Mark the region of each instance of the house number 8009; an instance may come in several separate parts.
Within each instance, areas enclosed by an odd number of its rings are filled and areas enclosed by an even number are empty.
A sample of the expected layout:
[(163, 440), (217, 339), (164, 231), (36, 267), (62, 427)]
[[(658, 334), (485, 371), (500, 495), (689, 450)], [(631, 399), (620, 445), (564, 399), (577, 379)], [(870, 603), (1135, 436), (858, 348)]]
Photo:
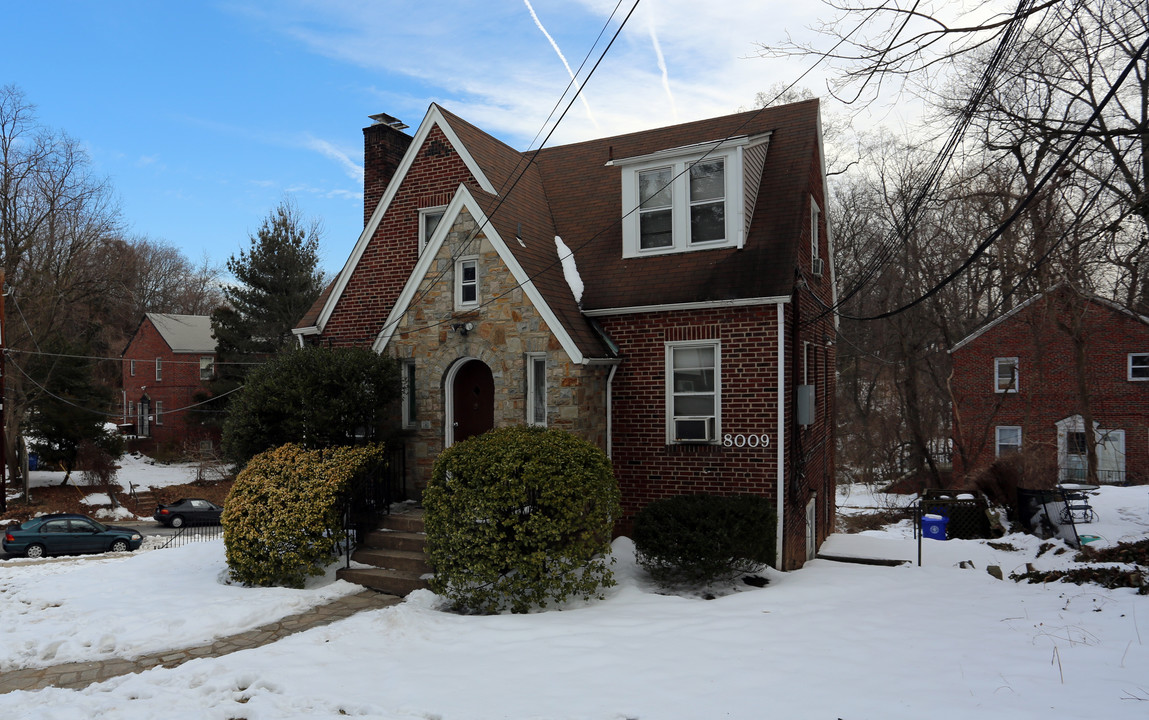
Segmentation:
[(725, 434), (723, 440), (724, 447), (735, 447), (739, 448), (748, 447), (752, 448), (769, 446), (770, 439), (768, 434)]

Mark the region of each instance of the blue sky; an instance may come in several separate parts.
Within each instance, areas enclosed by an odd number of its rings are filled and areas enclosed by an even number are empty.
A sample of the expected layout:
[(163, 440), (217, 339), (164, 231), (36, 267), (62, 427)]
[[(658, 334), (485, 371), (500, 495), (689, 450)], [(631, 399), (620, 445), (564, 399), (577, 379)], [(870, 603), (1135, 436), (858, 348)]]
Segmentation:
[[(381, 0), (240, 0), (165, 2), (106, 0), (102, 2), (9, 0), (0, 32), (0, 85), (16, 84), (36, 107), (40, 123), (66, 132), (86, 147), (96, 172), (111, 179), (129, 232), (172, 242), (196, 263), (206, 255), (219, 264), (249, 245), (248, 236), (287, 193), (307, 215), (323, 221), (322, 266), (331, 273), (341, 268), (362, 227), (362, 131), (371, 113), (388, 112), (416, 128), (431, 102), (438, 102), (519, 149), (527, 149), (570, 80), (559, 53), (577, 69), (615, 6), (612, 0), (530, 0), (535, 15), (523, 0), (392, 2)], [(756, 92), (797, 77), (805, 68), (791, 61), (758, 59), (756, 45), (805, 34), (823, 5), (767, 0), (727, 0), (705, 4), (692, 0), (644, 0), (553, 138), (552, 145), (733, 112), (751, 106)], [(818, 93), (822, 82), (814, 76), (803, 84)], [(634, 3), (623, 0), (622, 15)]]

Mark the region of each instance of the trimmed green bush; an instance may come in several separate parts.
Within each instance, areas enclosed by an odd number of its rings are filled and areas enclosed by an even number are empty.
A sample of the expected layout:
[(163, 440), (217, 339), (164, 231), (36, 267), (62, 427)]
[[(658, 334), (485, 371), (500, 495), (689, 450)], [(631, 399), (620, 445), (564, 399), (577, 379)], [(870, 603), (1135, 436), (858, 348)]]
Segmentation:
[(633, 536), (638, 564), (649, 572), (656, 581), (665, 586), (682, 585), (710, 585), (717, 581), (731, 579), (745, 573), (754, 572), (775, 561), (776, 515), (772, 502), (763, 497), (750, 495), (722, 496), (699, 494), (679, 496), (652, 502), (643, 508), (635, 518)]
[(432, 479), (423, 496), (429, 560), (435, 571), (431, 589), (450, 599), (458, 611), (494, 613), (509, 609), (518, 613), (577, 596), (589, 599), (614, 583), (608, 560), (613, 523), (620, 513), (619, 492), (608, 457), (595, 446), (561, 430), (520, 426), (497, 429), (456, 444), (444, 451), (435, 462)]
[(341, 501), (355, 480), (385, 462), (384, 447), (379, 445), (307, 450), (291, 443), (255, 456), (238, 476), (226, 500), (222, 520), (227, 561), (232, 579), (247, 585), (302, 587), (308, 577), (322, 574), (345, 535), (341, 520)]

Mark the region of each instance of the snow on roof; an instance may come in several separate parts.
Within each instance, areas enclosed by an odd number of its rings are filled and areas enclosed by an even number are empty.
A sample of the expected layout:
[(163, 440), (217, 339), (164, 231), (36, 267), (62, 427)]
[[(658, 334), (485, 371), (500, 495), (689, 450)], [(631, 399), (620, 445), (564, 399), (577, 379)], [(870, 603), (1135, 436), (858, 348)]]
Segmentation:
[(576, 303), (581, 304), (582, 297), (584, 289), (584, 284), (579, 274), (573, 252), (565, 244), (560, 237), (556, 235), (555, 241), (562, 266), (564, 278), (570, 287), (575, 299)]
[(151, 321), (173, 352), (180, 353), (202, 353), (215, 352), (216, 341), (212, 333), (210, 316), (146, 313), (146, 317)]

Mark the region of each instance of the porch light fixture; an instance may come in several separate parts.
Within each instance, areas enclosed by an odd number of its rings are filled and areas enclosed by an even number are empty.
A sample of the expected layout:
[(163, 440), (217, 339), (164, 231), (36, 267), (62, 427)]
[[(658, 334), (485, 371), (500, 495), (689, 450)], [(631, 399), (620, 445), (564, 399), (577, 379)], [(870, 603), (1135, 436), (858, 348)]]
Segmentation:
[(474, 324), (471, 322), (466, 322), (464, 323), (454, 323), (450, 325), (452, 331), (459, 332), (462, 336), (466, 336), (470, 331), (474, 329)]

